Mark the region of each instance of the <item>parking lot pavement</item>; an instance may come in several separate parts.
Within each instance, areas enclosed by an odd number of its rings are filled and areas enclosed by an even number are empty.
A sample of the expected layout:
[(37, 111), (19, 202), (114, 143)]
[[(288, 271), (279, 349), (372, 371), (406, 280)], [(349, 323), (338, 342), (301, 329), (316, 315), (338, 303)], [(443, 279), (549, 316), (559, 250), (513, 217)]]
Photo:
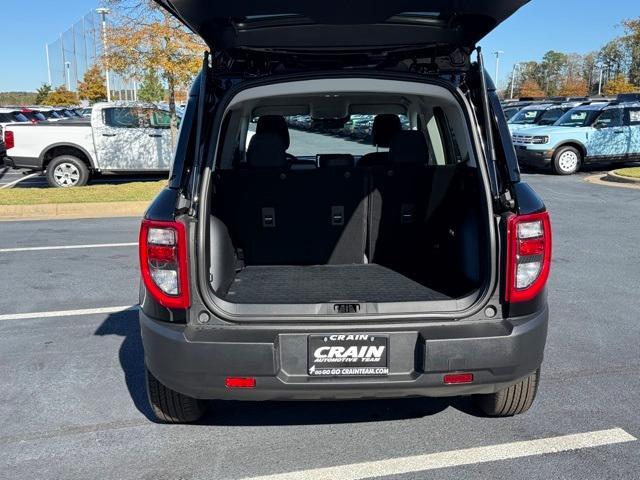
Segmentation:
[[(26, 178), (29, 173), (26, 169), (10, 169), (0, 165), (0, 188), (6, 185), (11, 184), (19, 180), (12, 188), (44, 188), (49, 186), (44, 175), (37, 175)], [(98, 184), (116, 184), (132, 182), (151, 181), (155, 181), (167, 178), (166, 174), (159, 175), (157, 174), (149, 175), (145, 174), (129, 175), (105, 175), (95, 176), (89, 183), (93, 185)]]
[[(168, 426), (152, 423), (144, 392), (142, 347), (135, 311), (27, 318), (10, 316), (14, 313), (133, 305), (137, 299), (136, 247), (97, 248), (82, 250), (0, 252), (0, 282), (5, 294), (0, 304), (0, 336), (0, 463), (0, 478), (238, 479), (277, 474), (272, 480), (299, 478), (360, 478), (383, 475), (388, 479), (550, 478), (585, 479), (636, 479), (640, 470), (640, 416), (636, 413), (640, 391), (640, 258), (637, 253), (637, 240), (640, 236), (640, 192), (587, 184), (579, 177), (525, 176), (548, 203), (554, 228), (554, 257), (549, 289), (551, 319), (548, 344), (538, 399), (527, 415), (504, 419), (481, 418), (465, 399), (413, 399), (386, 401), (241, 403), (217, 402), (201, 425)], [(134, 242), (138, 224), (135, 219), (104, 219), (91, 221), (17, 222), (0, 224), (0, 249), (18, 245), (24, 235), (32, 246)], [(341, 467), (330, 476), (323, 476), (325, 467)]]

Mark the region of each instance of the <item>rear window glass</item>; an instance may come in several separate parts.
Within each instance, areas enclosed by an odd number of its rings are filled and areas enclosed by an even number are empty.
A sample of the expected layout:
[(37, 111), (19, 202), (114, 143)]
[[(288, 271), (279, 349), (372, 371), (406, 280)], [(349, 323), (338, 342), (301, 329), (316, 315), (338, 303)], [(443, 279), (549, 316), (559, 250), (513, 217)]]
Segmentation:
[(539, 110), (522, 110), (516, 114), (509, 122), (513, 124), (534, 124), (539, 115), (543, 111)]
[[(307, 115), (284, 116), (289, 130), (290, 146), (287, 150), (288, 153), (297, 157), (313, 159), (318, 154), (332, 153), (341, 154), (350, 154), (356, 156), (361, 156), (374, 151), (387, 151), (387, 148), (379, 147), (374, 147), (372, 143), (371, 132), (375, 115), (352, 115), (346, 119), (314, 119)], [(247, 147), (255, 131), (259, 117), (252, 119), (247, 137)], [(398, 115), (403, 130), (411, 129), (408, 118), (404, 115)]]
[(114, 108), (107, 108), (103, 110), (103, 115), (104, 123), (108, 126), (118, 128), (170, 128), (170, 114), (164, 111), (145, 108), (116, 107)]

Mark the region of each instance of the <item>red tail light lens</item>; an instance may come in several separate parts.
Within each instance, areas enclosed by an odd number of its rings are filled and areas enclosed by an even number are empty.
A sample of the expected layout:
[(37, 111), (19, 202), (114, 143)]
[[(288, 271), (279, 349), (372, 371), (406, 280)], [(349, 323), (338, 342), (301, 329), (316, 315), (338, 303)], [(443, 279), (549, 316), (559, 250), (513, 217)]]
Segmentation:
[(15, 143), (14, 134), (11, 130), (6, 130), (4, 134), (4, 140), (5, 146), (7, 150), (15, 147)]
[(507, 302), (513, 303), (531, 300), (539, 294), (545, 286), (549, 276), (552, 248), (552, 239), (550, 221), (548, 211), (530, 215), (512, 216), (508, 219), (507, 230), (507, 265), (505, 298)]
[(190, 304), (186, 247), (186, 232), (183, 223), (143, 220), (141, 227), (139, 241), (140, 264), (143, 281), (149, 293), (162, 305), (168, 308), (175, 308), (184, 309), (189, 308)]

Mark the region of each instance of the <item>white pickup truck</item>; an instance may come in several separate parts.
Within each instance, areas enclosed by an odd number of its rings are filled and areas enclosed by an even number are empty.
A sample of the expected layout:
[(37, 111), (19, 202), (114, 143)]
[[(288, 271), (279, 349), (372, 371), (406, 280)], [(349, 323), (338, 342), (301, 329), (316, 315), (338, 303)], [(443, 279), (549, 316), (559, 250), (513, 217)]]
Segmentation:
[(8, 156), (4, 163), (13, 167), (45, 172), (48, 183), (55, 187), (80, 186), (86, 184), (94, 173), (137, 173), (168, 172), (171, 166), (173, 149), (171, 138), (169, 113), (153, 105), (133, 102), (96, 103), (88, 121), (29, 124), (13, 124), (6, 127), (5, 136)]

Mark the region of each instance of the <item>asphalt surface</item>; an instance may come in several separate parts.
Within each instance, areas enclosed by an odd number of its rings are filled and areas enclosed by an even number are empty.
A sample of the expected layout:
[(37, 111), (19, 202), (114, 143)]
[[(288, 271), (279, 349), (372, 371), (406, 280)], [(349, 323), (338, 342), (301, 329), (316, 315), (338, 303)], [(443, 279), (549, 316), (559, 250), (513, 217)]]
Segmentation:
[[(45, 176), (41, 174), (24, 178), (31, 173), (25, 169), (12, 169), (0, 164), (0, 188), (19, 180), (12, 188), (49, 188)], [(156, 175), (142, 174), (120, 175), (104, 174), (106, 175), (99, 175), (91, 179), (91, 184), (117, 184), (133, 182), (150, 181), (156, 181), (167, 177), (167, 175)]]
[[(167, 426), (152, 422), (144, 391), (142, 348), (135, 311), (116, 313), (0, 320), (0, 479), (89, 479), (235, 479), (487, 446), (618, 428), (640, 439), (640, 295), (640, 254), (640, 191), (587, 184), (582, 174), (570, 178), (531, 173), (525, 177), (548, 203), (554, 229), (554, 257), (549, 289), (551, 322), (541, 385), (536, 403), (526, 415), (504, 419), (482, 418), (465, 399), (267, 403), (215, 403), (211, 413), (198, 425)], [(137, 303), (137, 252), (134, 246), (104, 248), (2, 252), (1, 249), (136, 242), (138, 220), (118, 219), (0, 223), (0, 315), (130, 305)], [(517, 478), (540, 479), (640, 479), (640, 440), (617, 444), (489, 462), (474, 461), (467, 465), (383, 477), (389, 479), (458, 479)]]

